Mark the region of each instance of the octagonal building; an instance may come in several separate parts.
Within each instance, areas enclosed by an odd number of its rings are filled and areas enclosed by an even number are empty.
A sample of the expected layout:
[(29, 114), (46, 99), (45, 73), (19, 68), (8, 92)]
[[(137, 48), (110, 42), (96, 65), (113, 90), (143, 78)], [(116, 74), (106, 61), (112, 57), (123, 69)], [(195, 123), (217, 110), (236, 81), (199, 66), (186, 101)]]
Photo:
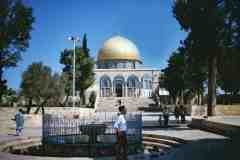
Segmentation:
[(119, 36), (115, 36), (107, 40), (106, 40), (100, 49), (97, 56), (97, 60), (95, 72), (95, 76), (96, 80), (94, 85), (88, 89), (88, 93), (95, 91), (97, 94), (96, 104), (95, 105), (96, 111), (117, 111), (116, 105), (118, 100), (122, 100), (123, 106), (124, 104), (129, 112), (137, 111), (139, 107), (146, 107), (153, 102), (151, 98), (153, 91), (155, 91), (158, 85), (158, 80), (161, 75), (160, 71), (155, 69), (143, 67), (142, 62), (139, 51), (136, 45), (131, 41), (126, 38)]

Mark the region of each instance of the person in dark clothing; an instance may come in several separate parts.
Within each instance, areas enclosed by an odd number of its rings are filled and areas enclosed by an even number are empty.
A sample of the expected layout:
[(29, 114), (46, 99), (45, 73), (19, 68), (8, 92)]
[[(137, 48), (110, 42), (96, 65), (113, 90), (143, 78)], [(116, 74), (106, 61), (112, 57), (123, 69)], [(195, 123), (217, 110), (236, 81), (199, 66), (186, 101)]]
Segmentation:
[(186, 122), (186, 116), (185, 118), (186, 114), (186, 108), (182, 105), (180, 105), (180, 112), (181, 122), (184, 123)]
[(176, 105), (174, 109), (174, 115), (177, 123), (179, 123), (180, 111), (179, 105)]
[(166, 105), (163, 109), (163, 115), (164, 123), (164, 127), (168, 127), (169, 115), (168, 109)]
[(116, 102), (118, 103), (117, 106), (121, 106), (122, 105), (122, 101), (120, 99)]

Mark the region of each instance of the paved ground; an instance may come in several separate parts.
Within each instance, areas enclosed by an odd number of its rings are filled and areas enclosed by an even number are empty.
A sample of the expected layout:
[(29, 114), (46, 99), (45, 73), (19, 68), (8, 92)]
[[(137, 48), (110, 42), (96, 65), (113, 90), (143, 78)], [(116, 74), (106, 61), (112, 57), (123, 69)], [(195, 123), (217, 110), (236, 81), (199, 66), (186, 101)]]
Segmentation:
[[(144, 133), (152, 134), (156, 134), (169, 136), (176, 137), (189, 141), (188, 144), (174, 150), (167, 156), (161, 158), (161, 159), (168, 160), (211, 160), (215, 159), (220, 160), (230, 160), (239, 159), (239, 153), (240, 137), (234, 139), (230, 139), (226, 137), (208, 132), (202, 131), (197, 129), (193, 129), (189, 128), (185, 125), (183, 125), (176, 127), (172, 127), (165, 129), (144, 129)], [(235, 117), (219, 117), (211, 118), (210, 120), (218, 122), (225, 123), (225, 119), (227, 124), (235, 125), (240, 126), (240, 117), (233, 116)]]
[(231, 140), (230, 140), (223, 138), (217, 136), (217, 138), (212, 136), (210, 137), (212, 138), (206, 137), (203, 139), (195, 140), (182, 147), (175, 150), (168, 155), (165, 159), (168, 160), (214, 160), (232, 160), (239, 159), (239, 146), (240, 142), (239, 139)]
[[(237, 144), (240, 144), (237, 140), (233, 143), (229, 142), (227, 138), (222, 136), (203, 131), (188, 128), (186, 125), (182, 125), (178, 126), (175, 122), (171, 123), (171, 127), (166, 129), (160, 128), (149, 129), (149, 128), (144, 129), (144, 133), (147, 133), (165, 135), (180, 138), (185, 140), (192, 141), (190, 143), (184, 146), (174, 150), (168, 155), (160, 158), (157, 155), (153, 156), (148, 155), (130, 156), (130, 159), (147, 159), (152, 160), (156, 159), (173, 160), (185, 160), (189, 159), (200, 160), (216, 159), (221, 160), (226, 158), (231, 159), (238, 153), (235, 149), (239, 148), (234, 146)], [(24, 131), (24, 135), (20, 137), (14, 136), (15, 132), (15, 126), (13, 121), (11, 121), (12, 115), (8, 115), (5, 113), (0, 112), (0, 143), (20, 138), (31, 136), (41, 136), (41, 116), (34, 117), (28, 116), (26, 118), (26, 126)], [(12, 155), (5, 153), (0, 153), (0, 160), (61, 160), (65, 159), (74, 160), (92, 160), (92, 158), (74, 158), (38, 157)], [(155, 117), (152, 118), (148, 117), (147, 120), (149, 121), (153, 121)], [(106, 160), (114, 159), (112, 158), (107, 158)]]
[[(128, 157), (131, 159), (141, 159), (145, 160), (164, 159), (169, 160), (167, 159), (181, 160), (190, 159), (190, 157), (195, 158), (193, 159), (197, 158), (193, 155), (197, 155), (201, 157), (203, 156), (203, 152), (208, 153), (210, 149), (225, 145), (225, 137), (210, 133), (198, 130), (193, 130), (183, 126), (181, 127), (166, 129), (160, 129), (144, 130), (144, 133), (147, 133), (164, 135), (181, 138), (187, 140), (191, 140), (192, 142), (186, 145), (181, 148), (173, 150), (169, 155), (165, 156), (159, 156), (158, 158), (158, 155), (152, 156), (149, 155), (133, 156)], [(38, 157), (20, 156), (12, 155), (4, 153), (0, 153), (0, 160), (6, 160), (4, 159), (13, 160), (62, 160), (67, 158), (60, 158), (44, 157), (46, 158)], [(4, 141), (15, 140), (13, 139), (23, 138), (27, 136), (36, 136), (36, 134), (34, 134), (40, 131), (39, 127), (38, 129), (28, 128), (25, 132), (23, 136), (19, 137), (11, 135), (0, 135), (0, 143)], [(68, 158), (66, 159), (73, 160), (94, 160), (91, 158)], [(105, 160), (103, 159), (109, 160), (113, 158), (106, 158), (102, 159), (102, 157), (101, 160)], [(197, 154), (202, 153), (199, 155)], [(184, 157), (187, 156), (188, 158)], [(219, 148), (222, 149), (222, 147)]]
[(173, 127), (161, 129), (146, 129), (145, 128), (144, 133), (153, 134), (164, 135), (168, 136), (175, 137), (186, 140), (187, 141), (196, 141), (204, 139), (226, 139), (226, 137), (219, 135), (208, 132), (203, 131), (196, 129), (192, 129), (186, 126), (186, 125), (182, 125), (178, 127)]
[(240, 116), (218, 116), (216, 117), (212, 117), (207, 120), (209, 120), (214, 122), (223, 123), (231, 125), (240, 127)]

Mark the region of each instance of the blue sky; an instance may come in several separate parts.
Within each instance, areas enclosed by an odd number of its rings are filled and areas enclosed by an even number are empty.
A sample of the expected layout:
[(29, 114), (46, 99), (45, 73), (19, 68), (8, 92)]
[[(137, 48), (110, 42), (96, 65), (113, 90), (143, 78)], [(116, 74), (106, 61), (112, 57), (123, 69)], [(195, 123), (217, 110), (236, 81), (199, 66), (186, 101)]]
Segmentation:
[(60, 52), (66, 48), (72, 48), (73, 44), (66, 38), (71, 35), (77, 35), (82, 37), (84, 33), (87, 33), (88, 39), (88, 45), (90, 49), (91, 56), (96, 57), (98, 51), (101, 47), (105, 40), (113, 36), (118, 35), (125, 37), (134, 42), (137, 46), (140, 52), (141, 57), (145, 66), (150, 66), (158, 69), (162, 69), (167, 65), (167, 61), (172, 51), (176, 50), (179, 45), (180, 40), (183, 40), (187, 34), (180, 30), (180, 26), (173, 16), (172, 11), (173, 0), (89, 0), (22, 0), (33, 8), (33, 13), (36, 20), (33, 26), (34, 28), (31, 34), (30, 46), (24, 54), (23, 52), (22, 61), (18, 62), (18, 67), (9, 69), (5, 73), (5, 77), (8, 81), (8, 86), (18, 90), (21, 80), (22, 72), (26, 70), (27, 66), (33, 62), (37, 62), (41, 61), (46, 65), (50, 66), (54, 72), (61, 72), (62, 67), (59, 63)]

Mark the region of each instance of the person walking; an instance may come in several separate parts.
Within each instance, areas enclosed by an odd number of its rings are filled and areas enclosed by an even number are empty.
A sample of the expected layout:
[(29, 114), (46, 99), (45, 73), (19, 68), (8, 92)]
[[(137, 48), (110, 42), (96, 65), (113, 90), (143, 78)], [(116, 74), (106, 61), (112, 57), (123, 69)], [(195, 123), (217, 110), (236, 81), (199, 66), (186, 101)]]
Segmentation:
[(186, 121), (186, 116), (185, 118), (186, 114), (186, 108), (182, 105), (180, 105), (180, 111), (181, 123), (185, 123)]
[(166, 105), (163, 109), (163, 113), (164, 123), (164, 127), (168, 127), (169, 115), (168, 109)]
[(23, 129), (24, 125), (24, 121), (23, 110), (21, 109), (19, 109), (15, 115), (14, 121), (15, 119), (16, 123), (16, 135), (19, 136), (22, 134)]
[(180, 110), (179, 105), (179, 104), (175, 106), (174, 111), (174, 115), (177, 123), (179, 123)]
[(119, 106), (119, 111), (118, 118), (115, 123), (114, 126), (114, 128), (116, 132), (117, 139), (116, 156), (116, 160), (127, 160), (127, 123), (125, 118), (126, 112), (125, 106)]

